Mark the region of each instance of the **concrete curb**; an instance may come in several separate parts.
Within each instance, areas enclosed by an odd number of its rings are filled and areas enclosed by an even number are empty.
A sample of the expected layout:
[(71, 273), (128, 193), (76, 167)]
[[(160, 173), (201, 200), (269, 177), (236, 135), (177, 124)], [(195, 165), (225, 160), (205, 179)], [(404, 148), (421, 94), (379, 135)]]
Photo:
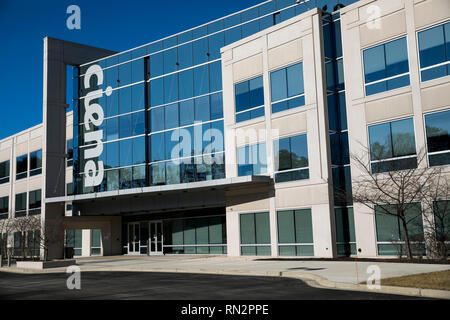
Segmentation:
[[(85, 268), (81, 267), (81, 272), (134, 272), (173, 273), (198, 274), (230, 275), (245, 276), (256, 276), (279, 277), (291, 278), (305, 281), (309, 285), (318, 288), (326, 289), (343, 290), (378, 293), (411, 296), (429, 298), (446, 299), (450, 299), (450, 291), (390, 286), (383, 286), (379, 289), (369, 289), (366, 285), (338, 282), (332, 281), (318, 275), (288, 271), (284, 272), (278, 271), (256, 271), (232, 270), (188, 269), (155, 269), (141, 268), (124, 268), (120, 267), (106, 268), (101, 267), (97, 268)], [(0, 268), (0, 272), (20, 274), (49, 274), (64, 273), (67, 271), (61, 268), (50, 270), (30, 270), (22, 269)]]

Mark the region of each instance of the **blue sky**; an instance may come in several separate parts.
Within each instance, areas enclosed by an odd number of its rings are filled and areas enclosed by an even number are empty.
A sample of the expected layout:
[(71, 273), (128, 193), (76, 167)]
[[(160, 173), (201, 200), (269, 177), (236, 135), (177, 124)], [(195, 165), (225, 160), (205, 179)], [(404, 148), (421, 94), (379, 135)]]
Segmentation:
[[(174, 0), (168, 1), (158, 0), (30, 0), (0, 0), (0, 36), (1, 42), (0, 61), (0, 140), (42, 122), (43, 38), (47, 36), (81, 43), (118, 51), (126, 50), (202, 24), (262, 2), (263, 0)], [(81, 30), (68, 30), (65, 22), (69, 16), (66, 12), (68, 5), (78, 5), (81, 10)]]

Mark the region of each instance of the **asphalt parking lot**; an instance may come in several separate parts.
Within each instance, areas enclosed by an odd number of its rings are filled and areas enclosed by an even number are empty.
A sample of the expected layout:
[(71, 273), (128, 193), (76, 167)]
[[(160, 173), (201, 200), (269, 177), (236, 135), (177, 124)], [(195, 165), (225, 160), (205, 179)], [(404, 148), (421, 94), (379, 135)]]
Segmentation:
[(263, 300), (380, 300), (407, 299), (422, 299), (414, 297), (374, 293), (323, 289), (311, 287), (301, 280), (285, 278), (196, 274), (132, 272), (81, 272), (81, 290), (68, 290), (66, 283), (69, 275), (61, 273), (49, 274), (17, 274), (0, 272), (0, 299), (5, 300), (131, 300)]

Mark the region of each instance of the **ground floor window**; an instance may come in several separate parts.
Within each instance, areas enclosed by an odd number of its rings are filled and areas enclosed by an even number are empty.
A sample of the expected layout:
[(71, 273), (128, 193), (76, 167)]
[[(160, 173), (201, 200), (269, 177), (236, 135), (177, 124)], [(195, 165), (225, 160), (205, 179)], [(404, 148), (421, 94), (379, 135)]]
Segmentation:
[(226, 226), (225, 216), (214, 216), (208, 217), (170, 220), (164, 221), (164, 254), (227, 254)]
[(281, 256), (314, 256), (313, 234), (311, 209), (304, 209), (300, 210), (277, 211), (278, 232), (279, 254)]
[(171, 219), (150, 221), (130, 222), (124, 225), (123, 229), (125, 242), (124, 243), (124, 254), (147, 254), (151, 255), (170, 254), (204, 254), (219, 255), (227, 253), (226, 224), (226, 219), (224, 215), (218, 216), (180, 217)]
[(445, 254), (450, 255), (450, 200), (435, 201), (433, 210), (434, 212), (434, 217), (436, 240), (436, 244), (440, 255), (445, 256)]
[[(395, 215), (396, 209), (394, 205), (375, 206), (376, 229), (378, 252), (379, 255), (392, 256), (400, 256), (406, 254), (404, 236), (404, 232), (401, 220)], [(425, 255), (424, 232), (421, 203), (409, 205), (406, 211), (407, 227), (411, 245), (413, 255)]]
[(66, 247), (73, 248), (74, 248), (74, 256), (82, 256), (82, 230), (66, 230)]
[(241, 255), (246, 256), (271, 256), (270, 220), (268, 211), (263, 213), (258, 213), (240, 214), (240, 228), (241, 250)]
[(101, 255), (101, 230), (97, 229), (93, 229), (95, 230), (91, 230), (91, 255)]
[(340, 256), (348, 256), (357, 254), (356, 249), (356, 241), (355, 232), (354, 215), (353, 208), (349, 207), (344, 207), (340, 208), (336, 208), (335, 211), (336, 236), (337, 254)]

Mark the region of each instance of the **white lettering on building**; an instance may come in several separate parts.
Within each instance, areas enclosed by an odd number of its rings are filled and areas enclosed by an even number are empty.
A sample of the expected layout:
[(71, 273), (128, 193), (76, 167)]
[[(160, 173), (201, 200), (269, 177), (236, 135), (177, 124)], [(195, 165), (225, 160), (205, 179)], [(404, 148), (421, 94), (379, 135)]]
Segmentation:
[[(84, 135), (84, 144), (93, 143), (94, 147), (90, 148), (84, 148), (83, 151), (86, 162), (84, 168), (84, 187), (94, 187), (100, 185), (104, 178), (104, 166), (103, 161), (95, 161), (103, 152), (103, 143), (102, 139), (103, 135), (103, 130), (96, 130), (103, 124), (104, 118), (104, 110), (100, 104), (91, 102), (94, 100), (100, 99), (103, 95), (102, 89), (97, 89), (97, 90), (89, 92), (85, 98), (85, 107), (84, 124), (86, 131)], [(84, 87), (88, 90), (91, 86), (91, 78), (96, 75), (97, 81), (96, 86), (101, 86), (103, 83), (104, 77), (102, 69), (99, 65), (93, 65), (88, 69), (84, 78)], [(106, 90), (106, 95), (110, 96), (113, 88), (109, 87)]]

